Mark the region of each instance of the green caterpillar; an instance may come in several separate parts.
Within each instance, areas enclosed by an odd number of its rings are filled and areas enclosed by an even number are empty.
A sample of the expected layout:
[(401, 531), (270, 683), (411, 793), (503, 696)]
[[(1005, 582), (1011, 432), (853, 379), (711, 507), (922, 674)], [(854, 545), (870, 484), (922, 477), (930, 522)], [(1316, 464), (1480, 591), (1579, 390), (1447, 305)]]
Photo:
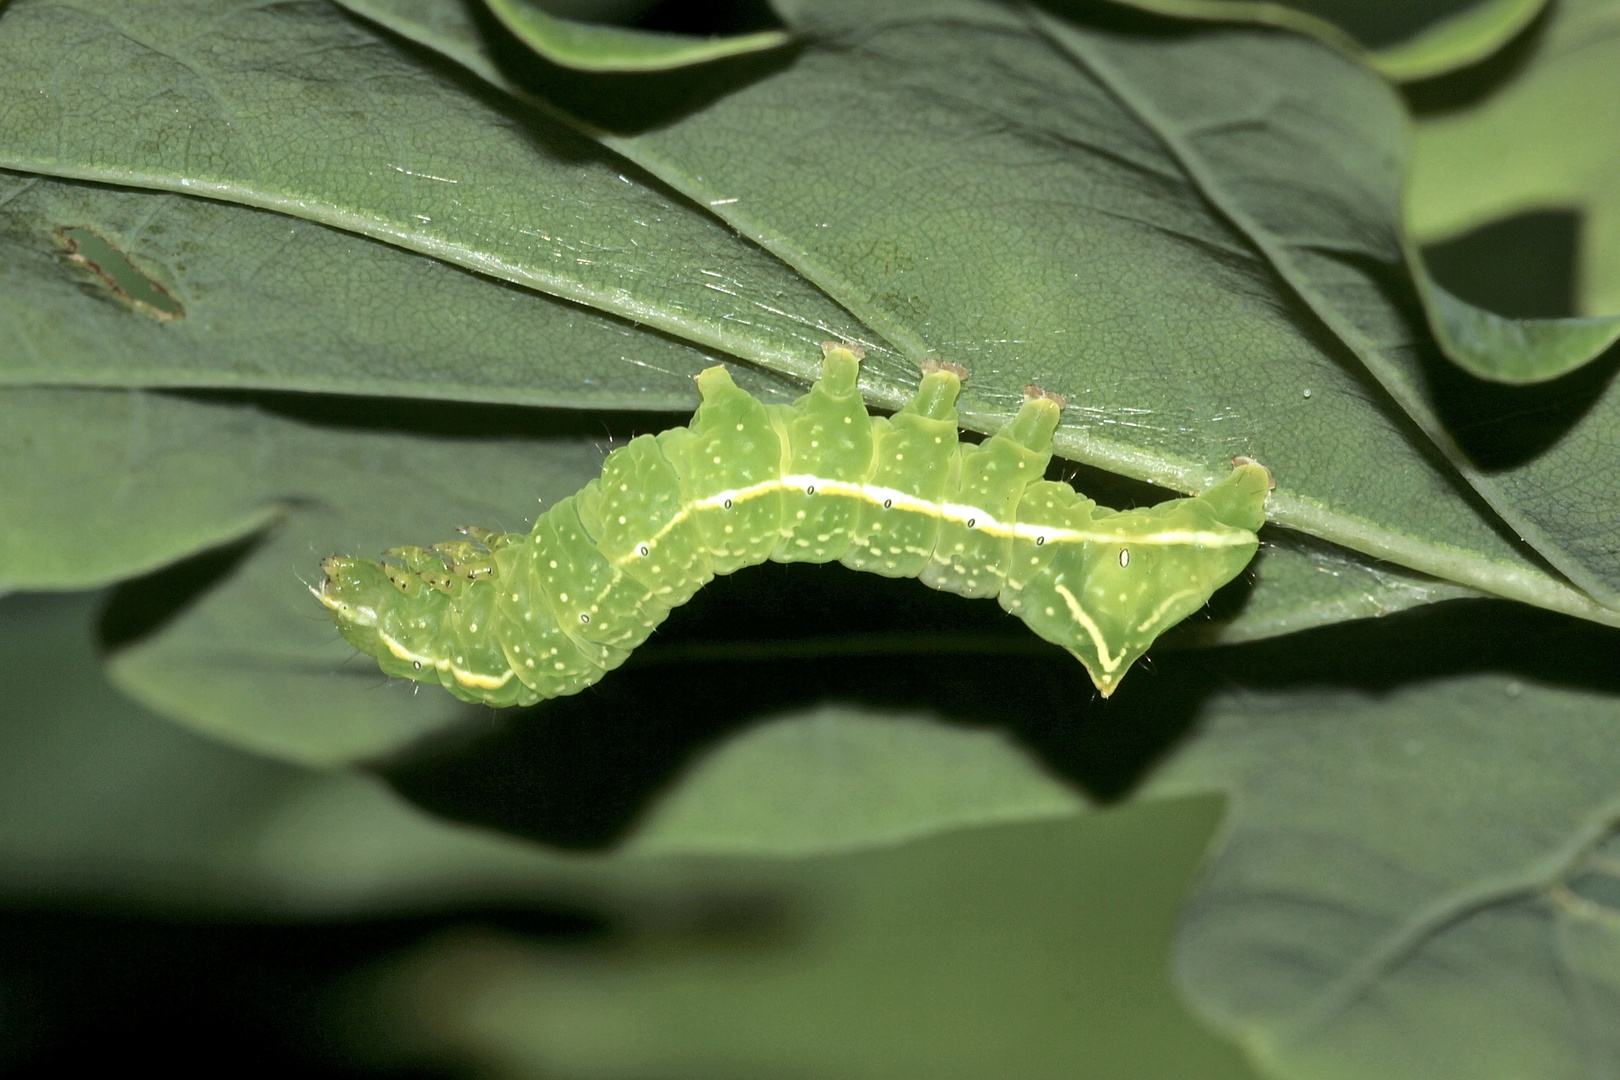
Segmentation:
[(575, 693), (600, 680), (711, 578), (764, 562), (831, 562), (892, 577), (918, 577), (932, 587), (971, 597), (994, 597), (1041, 637), (1063, 646), (1082, 662), (1105, 697), (1161, 633), (1200, 607), (1253, 557), (1270, 483), (1267, 470), (1240, 457), (1231, 476), (1204, 494), (1122, 512), (1102, 508), (1065, 484), (1043, 480), (1063, 400), (1031, 387), (1016, 418), (979, 446), (959, 444), (955, 406), (965, 372), (952, 364), (927, 362), (916, 395), (892, 418), (868, 416), (857, 386), (860, 355), (847, 346), (827, 344), (820, 380), (792, 406), (767, 406), (736, 386), (722, 366), (697, 376), (702, 401), (689, 426), (637, 438), (606, 456), (602, 476), (542, 514), (528, 536), (465, 528), (466, 541), (390, 550), (391, 562), (328, 557), (317, 598), (331, 610), (343, 635), (390, 674), (440, 684), (461, 699), (507, 707)]

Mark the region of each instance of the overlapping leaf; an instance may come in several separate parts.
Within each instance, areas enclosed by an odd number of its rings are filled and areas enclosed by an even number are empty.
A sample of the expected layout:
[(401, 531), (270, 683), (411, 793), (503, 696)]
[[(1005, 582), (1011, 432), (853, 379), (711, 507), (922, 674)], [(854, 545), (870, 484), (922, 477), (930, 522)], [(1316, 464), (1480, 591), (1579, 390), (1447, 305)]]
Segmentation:
[[(754, 922), (708, 934), (645, 915), (632, 921), (627, 945), (592, 955), (537, 947), (507, 935), (446, 935), (377, 975), (363, 1013), (389, 1042), (414, 1041), (426, 1054), (513, 1077), (690, 1076), (729, 1078), (776, 1076), (974, 1080), (989, 1075), (1209, 1080), (1251, 1075), (1227, 1046), (1177, 1025), (1151, 939), (1170, 916), (1213, 801), (1194, 800), (1137, 807), (1065, 821), (971, 830), (899, 849), (785, 864), (774, 877), (743, 861), (705, 861), (707, 873), (752, 871)], [(397, 1022), (416, 1015), (435, 1018), (430, 1030)], [(397, 1060), (386, 1045), (372, 1045), (372, 1053)], [(642, 889), (644, 909), (663, 897)]]
[[(120, 684), (141, 700), (229, 740), (296, 761), (327, 763), (379, 756), (473, 713), (448, 697), (386, 680), (340, 638), (304, 588), (327, 553), (373, 554), (390, 546), (450, 539), (459, 524), (518, 529), (543, 504), (571, 493), (597, 472), (607, 443), (590, 417), (472, 409), (419, 411), (382, 402), (364, 410), (290, 398), (201, 400), (138, 392), (18, 388), (0, 392), (0, 585), (35, 589), (81, 587), (122, 579), (192, 555), (199, 560), (159, 576), (132, 594), (170, 614), (121, 643), (112, 663)], [(1270, 547), (1259, 573), (1277, 580), (1193, 628), (1199, 640), (1249, 639), (1458, 595), (1445, 585), (1370, 567), (1328, 550), (1287, 544)]]
[(814, 369), (819, 340), (861, 338), (860, 328), (834, 304), (703, 212), (653, 186), (599, 146), (534, 110), (491, 101), (326, 6), (270, 7), (227, 0), (175, 0), (134, 6), (32, 2), (8, 4), (0, 23), (0, 166), (211, 197), (280, 211), (385, 241), (673, 333), (802, 376)]
[[(1016, 172), (1030, 186), (1023, 198), (977, 207), (978, 225), (908, 230), (897, 262), (869, 245), (845, 210), (860, 205), (887, 215), (881, 200), (846, 198), (856, 173), (832, 165), (860, 153), (885, 154), (883, 130), (845, 131), (829, 122), (874, 109), (833, 99), (859, 86), (863, 53), (822, 52), (634, 145), (646, 162), (684, 147), (710, 165), (749, 169), (755, 193), (741, 203), (665, 161), (661, 171), (747, 227), (752, 214), (783, 214), (799, 237), (774, 244), (911, 353), (937, 348), (979, 366), (970, 423), (990, 427), (1031, 375), (1073, 393), (1076, 417), (1061, 445), (1077, 457), (1183, 488), (1202, 486), (1238, 449), (1273, 463), (1281, 477), (1277, 517), (1368, 552), (1494, 591), (1604, 618), (1591, 604), (1526, 563), (1403, 438), (1390, 436), (1391, 417), (1365, 397), (1354, 374), (1295, 312), (1279, 310), (1272, 273), (1211, 219), (1172, 161), (1115, 109), (1110, 124), (1066, 132), (1054, 117), (1024, 118), (981, 139), (973, 112), (941, 104), (937, 124), (913, 132), (906, 85), (886, 76), (900, 98), (875, 112), (895, 138), (920, 137), (940, 156), (970, 133), (980, 150), (938, 169), (926, 192), (963, 191), (973, 171), (1015, 159), (1024, 136), (1046, 124), (1052, 138), (1080, 137), (1055, 160)], [(814, 361), (804, 339), (839, 330), (838, 313), (797, 278), (657, 192), (623, 179), (597, 151), (531, 113), (524, 120), (546, 143), (518, 148), (512, 121), (345, 22), (279, 10), (222, 8), (214, 27), (242, 49), (251, 26), (255, 55), (287, 54), (274, 79), (199, 45), (193, 6), (105, 19), (38, 0), (8, 8), (1, 28), (11, 59), (12, 160), (39, 168), (210, 192), (346, 225), (618, 311), (651, 312), (622, 282), (650, 280), (642, 258), (654, 258), (657, 298), (697, 289), (708, 301), (718, 294), (681, 271), (673, 284), (659, 275), (682, 259), (724, 255), (723, 282), (772, 282), (774, 303), (746, 284), (730, 291), (754, 296), (707, 318), (690, 297), (654, 312), (656, 322), (796, 373)], [(1051, 210), (1042, 189), (1120, 154), (1169, 185), (1146, 202), (1122, 188), (1132, 169), (1093, 177), (1121, 205), (1089, 209), (1076, 218), (1078, 235), (1038, 257), (1004, 248), (1018, 226), (1006, 208)], [(206, 93), (191, 74), (180, 83), (187, 140), (159, 138), (169, 114), (145, 116), (139, 95), (111, 94), (105, 75), (130, 48), (161, 68), (178, 55), (209, 76)], [(782, 170), (757, 133), (740, 154), (724, 115), (784, 109), (766, 132), (809, 131), (827, 143)], [(1053, 66), (1040, 77), (1064, 75), (1050, 49), (1022, 24), (1000, 28), (1009, 63)], [(871, 360), (871, 393), (895, 402), (911, 381), (880, 355)], [(615, 251), (590, 219), (605, 206), (640, 225)], [(336, 94), (356, 109), (275, 110), (272, 103)], [(1324, 455), (1317, 427), (1355, 434), (1362, 451)], [(395, 72), (389, 96), (351, 87), (365, 66)], [(554, 238), (538, 260), (520, 252), (518, 219)], [(1110, 284), (1160, 264), (1181, 269), (1153, 274), (1155, 297)], [(44, 113), (30, 89), (52, 79), (71, 88)], [(105, 48), (101, 65), (70, 80), (62, 67)], [(952, 275), (946, 267), (999, 265), (1020, 273)], [(447, 174), (476, 161), (465, 191)], [(53, 44), (65, 34), (80, 42), (67, 60)], [(915, 279), (922, 245), (931, 271), (927, 285)], [(408, 134), (390, 134), (400, 112), (412, 111)], [(74, 107), (86, 111), (86, 123), (60, 127)], [(1184, 376), (1188, 362), (1203, 368), (1206, 386)], [(902, 218), (884, 217), (880, 248)], [(913, 218), (929, 204), (905, 191)], [(1267, 358), (1263, 380), (1243, 356)], [(106, 110), (128, 101), (127, 124)], [(930, 206), (930, 224), (957, 212)], [(945, 326), (947, 311), (974, 325)], [(1178, 310), (1175, 326), (1153, 311)]]
[(1420, 116), (1416, 121), (1408, 209), (1413, 231), (1425, 242), (1447, 239), (1494, 220), (1533, 210), (1572, 209), (1580, 211), (1576, 308), (1586, 315), (1620, 314), (1620, 84), (1620, 5), (1610, 0), (1562, 0), (1550, 13), (1545, 30), (1529, 43), (1528, 54), (1506, 83), (1467, 107), (1442, 109)]
[(661, 71), (780, 47), (790, 41), (789, 35), (777, 29), (724, 37), (705, 38), (579, 22), (557, 17), (532, 0), (485, 0), (490, 11), (518, 38), (548, 60), (572, 68), (589, 71)]
[(1303, 660), (1256, 683), (1267, 688), (1218, 695), (1205, 707), (1199, 729), (1144, 790), (1149, 797), (1222, 790), (1232, 800), (1222, 839), (1184, 917), (1175, 963), (1185, 992), (1209, 1020), (1239, 1039), (1272, 1075), (1299, 1080), (1390, 1074), (1443, 1078), (1595, 1076), (1614, 1058), (1620, 1022), (1620, 956), (1613, 947), (1617, 911), (1608, 855), (1620, 817), (1620, 693), (1613, 675), (1614, 633), (1504, 617), (1459, 622), (1427, 617), (1378, 639), (1362, 635), (1352, 658)]
[(8, 447), (0, 459), (0, 516), (13, 584), (51, 588), (102, 581), (143, 569), (129, 562), (144, 551), (170, 558), (249, 533), (254, 539), (231, 557), (158, 580), (156, 603), (180, 614), (178, 622), (130, 631), (111, 665), (121, 685), (143, 701), (233, 741), (299, 761), (329, 763), (380, 754), (470, 713), (445, 694), (416, 694), (406, 685), (388, 684), (369, 663), (361, 666), (304, 588), (326, 554), (346, 552), (370, 555), (400, 543), (450, 540), (457, 524), (516, 529), (537, 504), (570, 494), (600, 470), (602, 440), (576, 430), (549, 439), (502, 436), (451, 438), (313, 425), (241, 405), (200, 402), (147, 393), (76, 390), (2, 390)]
[[(1290, 86), (1324, 68), (1346, 84), (1311, 82), (1353, 124), (1400, 123), (1394, 103), (1375, 79), (1309, 41), (1254, 31), (1211, 32), (1166, 42), (1120, 35), (1118, 49), (1134, 49), (1156, 78), (1129, 80), (1090, 61), (1115, 36), (1042, 19), (1043, 27), (1086, 56), (1055, 49), (1026, 23), (996, 6), (957, 5), (951, 20), (935, 20), (932, 4), (889, 9), (884, 26), (865, 26), (857, 8), (819, 3), (795, 11), (809, 31), (852, 35), (839, 48), (808, 49), (796, 64), (679, 120), (612, 143), (792, 264), (907, 352), (939, 351), (969, 365), (977, 401), (1011, 398), (1032, 380), (1071, 395), (1059, 446), (1084, 461), (1181, 487), (1198, 487), (1198, 462), (1222, 461), (1237, 449), (1270, 465), (1279, 480), (1269, 512), (1276, 519), (1355, 548), (1505, 595), (1548, 603), (1553, 593), (1479, 514), (1367, 387), (1346, 345), (1365, 353), (1362, 329), (1315, 300), (1338, 279), (1303, 280), (1279, 260), (1267, 232), (1240, 228), (1210, 207), (1211, 179), (1201, 164), (1166, 147), (1182, 122), (1226, 99), (1189, 101), (1172, 117), (1142, 109), (1135, 88), (1165, 96), (1249, 78), (1241, 101), (1287, 100)], [(1265, 147), (1277, 175), (1249, 188), (1248, 159), (1222, 162), (1217, 178), (1267, 199), (1280, 228), (1312, 229), (1318, 216), (1311, 182), (1360, 192), (1391, 159), (1313, 159), (1308, 144)], [(1426, 342), (1422, 323), (1393, 296), (1354, 296), (1396, 345)], [(1394, 190), (1386, 204), (1362, 200), (1353, 220), (1398, 236)], [(1562, 568), (1601, 584), (1601, 573), (1549, 539), (1538, 533)], [(1274, 128), (1242, 118), (1237, 128), (1293, 143), (1284, 116)], [(762, 132), (747, 155), (724, 153), (726, 141), (742, 131)], [(1527, 516), (1506, 496), (1496, 502), (1519, 523)], [(1554, 533), (1567, 547), (1604, 541)], [(1294, 291), (1313, 303), (1314, 314), (1295, 308)], [(1325, 338), (1318, 315), (1347, 343)]]
[[(1081, 814), (1086, 802), (1003, 739), (912, 716), (891, 727), (881, 715), (839, 708), (777, 719), (733, 740), (677, 782), (623, 855), (569, 856), (433, 819), (406, 804), (376, 780), (352, 773), (318, 773), (225, 747), (163, 722), (109, 687), (94, 651), (96, 614), (104, 595), (15, 596), (0, 606), (0, 673), (12, 697), (0, 724), (0, 894), (30, 891), (146, 902), (173, 901), (192, 909), (236, 910), (261, 915), (371, 914), (462, 901), (542, 898), (592, 885), (600, 892), (613, 878), (703, 882), (703, 876), (632, 854), (707, 848), (689, 830), (700, 819), (760, 856), (891, 844), (948, 828)], [(758, 793), (785, 781), (822, 814), (806, 815), (807, 806), (761, 804)], [(807, 767), (806, 748), (822, 767)]]
[(1145, 10), (1182, 18), (1251, 23), (1273, 26), (1316, 38), (1362, 61), (1385, 77), (1400, 83), (1427, 79), (1476, 63), (1495, 53), (1533, 21), (1547, 6), (1548, 0), (1484, 0), (1460, 6), (1453, 4), (1364, 5), (1360, 10), (1354, 5), (1306, 2), (1273, 3), (1268, 0), (1120, 0)]
[[(1612, 471), (1595, 467), (1620, 439), (1620, 396), (1600, 366), (1528, 400), (1508, 390), (1492, 394), (1436, 365), (1432, 345), (1413, 322), (1411, 292), (1403, 309), (1397, 280), (1405, 255), (1398, 225), (1403, 128), (1396, 104), (1385, 87), (1314, 43), (1281, 36), (1220, 31), (1153, 45), (1127, 35), (1081, 30), (1047, 19), (1049, 30), (1165, 139), (1202, 190), (1254, 243), (1497, 511), (1549, 561), (1599, 599), (1620, 604), (1620, 485)], [(1468, 322), (1481, 334), (1504, 321), (1471, 308)], [(1601, 342), (1620, 331), (1620, 320), (1587, 324)], [(1483, 441), (1471, 428), (1495, 423)], [(1527, 411), (1536, 417), (1544, 429), (1520, 419)]]

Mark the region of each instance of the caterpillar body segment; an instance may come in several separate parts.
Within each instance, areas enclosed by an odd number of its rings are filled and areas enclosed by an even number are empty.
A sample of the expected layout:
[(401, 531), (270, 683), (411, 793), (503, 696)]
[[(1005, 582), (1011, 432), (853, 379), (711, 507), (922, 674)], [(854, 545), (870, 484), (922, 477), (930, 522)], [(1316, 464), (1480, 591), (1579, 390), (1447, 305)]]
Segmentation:
[(953, 365), (930, 363), (911, 402), (890, 418), (868, 417), (857, 387), (859, 356), (848, 347), (828, 345), (819, 382), (792, 406), (766, 406), (738, 388), (720, 366), (698, 375), (702, 402), (689, 426), (635, 439), (607, 456), (601, 476), (543, 513), (528, 536), (467, 529), (467, 540), (390, 551), (386, 562), (330, 557), (317, 598), (331, 610), (343, 635), (390, 674), (440, 684), (461, 699), (504, 707), (577, 692), (612, 670), (712, 577), (766, 561), (835, 562), (883, 575), (918, 577), (929, 586), (971, 597), (988, 597), (1081, 660), (1105, 697), (1160, 634), (1199, 608), (1253, 558), (1271, 480), (1263, 467), (1243, 459), (1225, 481), (1203, 494), (1121, 513), (1098, 505), (1064, 484), (1043, 480), (1063, 399), (1031, 388), (1016, 418), (977, 447), (959, 443), (955, 405), (964, 372)]

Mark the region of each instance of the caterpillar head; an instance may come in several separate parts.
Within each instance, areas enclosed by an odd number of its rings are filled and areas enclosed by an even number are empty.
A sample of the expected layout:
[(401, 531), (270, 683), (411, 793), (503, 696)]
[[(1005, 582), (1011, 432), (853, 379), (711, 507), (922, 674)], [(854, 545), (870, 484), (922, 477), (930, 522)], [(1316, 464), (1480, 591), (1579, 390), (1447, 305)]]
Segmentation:
[(332, 612), (339, 630), (345, 638), (362, 651), (375, 656), (380, 648), (376, 632), (379, 604), (398, 591), (382, 565), (372, 561), (333, 556), (322, 561), (323, 579), (318, 588), (310, 588), (311, 593)]

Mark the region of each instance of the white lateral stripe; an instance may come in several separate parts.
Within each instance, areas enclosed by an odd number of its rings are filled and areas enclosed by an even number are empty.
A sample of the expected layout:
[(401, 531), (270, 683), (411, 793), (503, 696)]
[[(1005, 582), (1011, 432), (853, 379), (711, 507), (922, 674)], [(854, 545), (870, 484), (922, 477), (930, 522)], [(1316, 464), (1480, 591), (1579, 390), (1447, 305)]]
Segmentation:
[(727, 502), (735, 504), (775, 492), (815, 488), (817, 494), (832, 494), (855, 498), (874, 505), (888, 504), (897, 509), (920, 513), (964, 525), (972, 520), (974, 529), (998, 537), (1011, 537), (1055, 543), (1093, 543), (1158, 546), (1238, 547), (1258, 542), (1254, 533), (1242, 529), (1216, 530), (1169, 529), (1140, 535), (1125, 535), (1117, 530), (1083, 530), (1023, 523), (1004, 524), (982, 509), (964, 504), (932, 502), (883, 486), (825, 479), (809, 474), (793, 474), (747, 487), (720, 492), (682, 508), (649, 541), (658, 541), (698, 510), (723, 509)]
[(450, 672), (460, 684), (485, 689), (497, 689), (505, 685), (516, 673), (509, 667), (505, 674), (499, 677), (476, 674), (457, 667), (447, 659), (439, 659), (411, 652), (385, 632), (379, 629), (377, 633), (379, 638), (396, 658)]

